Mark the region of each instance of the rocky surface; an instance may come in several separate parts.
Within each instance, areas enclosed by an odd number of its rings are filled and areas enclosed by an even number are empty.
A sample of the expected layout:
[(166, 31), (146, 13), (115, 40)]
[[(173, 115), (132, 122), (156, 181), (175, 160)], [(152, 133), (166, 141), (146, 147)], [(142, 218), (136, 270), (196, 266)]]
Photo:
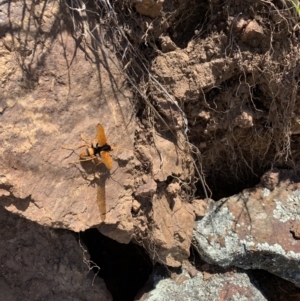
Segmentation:
[(6, 301), (31, 300), (47, 300), (51, 301), (64, 300), (76, 300), (107, 301), (112, 300), (110, 293), (107, 290), (103, 280), (95, 276), (91, 270), (89, 273), (89, 257), (83, 246), (80, 246), (74, 234), (64, 230), (56, 230), (41, 226), (35, 223), (8, 212), (2, 206), (0, 209), (0, 260), (1, 264), (0, 281), (1, 300)]
[[(152, 261), (178, 268), (188, 258), (193, 234), (198, 251), (208, 262), (228, 266), (265, 269), (298, 285), (299, 262), (298, 175), (287, 172), (284, 168), (299, 170), (300, 97), (299, 90), (300, 63), (299, 32), (299, 15), (290, 2), (253, 1), (247, 4), (239, 0), (222, 5), (218, 0), (208, 2), (152, 0), (71, 2), (35, 1), (0, 3), (0, 205), (7, 210), (45, 227), (66, 229), (78, 232), (95, 227), (103, 234), (123, 244), (133, 242), (145, 248)], [(104, 126), (108, 143), (112, 146), (113, 168), (108, 170), (99, 162), (79, 162), (78, 150), (68, 150), (61, 147), (75, 149), (83, 143), (80, 134), (89, 145), (95, 136), (98, 122)], [(225, 278), (234, 284), (240, 276), (245, 285), (250, 282), (239, 269), (236, 273), (224, 272)], [(225, 298), (218, 287), (214, 296)], [(261, 186), (242, 191), (257, 184), (261, 177)], [(219, 286), (225, 282), (212, 276)], [(227, 287), (232, 297), (239, 298)], [(249, 299), (257, 294), (251, 291)], [(218, 200), (214, 206), (211, 199)], [(197, 222), (193, 233), (195, 217)]]
[(170, 300), (175, 301), (188, 300), (192, 301), (205, 300), (219, 301), (234, 300), (247, 300), (260, 301), (267, 300), (263, 295), (251, 282), (251, 280), (245, 272), (241, 271), (215, 269), (206, 265), (200, 270), (198, 270), (188, 262), (185, 262), (182, 267), (182, 271), (178, 273), (173, 273), (170, 278), (168, 277), (158, 269), (154, 271), (148, 284), (149, 285), (148, 290), (152, 285), (153, 289), (148, 292), (142, 290), (135, 300), (138, 301), (155, 301), (162, 300), (166, 301)]
[[(0, 148), (1, 184), (0, 197), (2, 206), (8, 210), (45, 226), (82, 231), (96, 226), (104, 234), (122, 243), (129, 243), (133, 237), (142, 245), (147, 247), (152, 257), (164, 263), (177, 266), (188, 256), (194, 216), (188, 206), (183, 203), (175, 193), (167, 195), (165, 182), (169, 176), (175, 175), (181, 181), (188, 181), (192, 177), (191, 160), (187, 152), (176, 148), (168, 136), (161, 136), (151, 129), (140, 125), (134, 117), (134, 104), (131, 92), (126, 88), (125, 81), (115, 55), (107, 49), (101, 54), (101, 47), (95, 50), (91, 46), (94, 41), (86, 37), (84, 44), (79, 47), (78, 42), (69, 32), (71, 24), (60, 19), (60, 14), (64, 13), (68, 16), (65, 5), (54, 2), (50, 5), (28, 1), (24, 14), (21, 13), (23, 5), (17, 1), (8, 6), (4, 3), (1, 7), (1, 19), (5, 29), (1, 41), (1, 62), (2, 82)], [(61, 147), (76, 148), (84, 143), (80, 134), (89, 144), (96, 135), (96, 127), (99, 122), (104, 126), (108, 142), (113, 148), (113, 168), (109, 172), (103, 164), (97, 165), (92, 162), (79, 162), (78, 154), (80, 150), (74, 152)], [(168, 216), (168, 223), (161, 223), (160, 214), (167, 209), (163, 216)], [(30, 22), (35, 15), (38, 22)], [(176, 206), (167, 203), (176, 201)], [(136, 148), (137, 158), (133, 155)], [(180, 186), (176, 192), (182, 191)], [(155, 252), (151, 251), (154, 244)], [(151, 198), (156, 199), (152, 204)]]
[(139, 187), (134, 194), (136, 199), (141, 205), (140, 210), (134, 215), (135, 219), (136, 227), (142, 230), (140, 233), (136, 233), (135, 239), (137, 243), (148, 248), (151, 257), (155, 260), (170, 266), (180, 266), (183, 259), (189, 258), (189, 249), (192, 237), (193, 224), (195, 217), (191, 205), (183, 201), (188, 197), (181, 187), (183, 180), (174, 177), (172, 181), (169, 185), (165, 184), (170, 175), (178, 175), (183, 179), (188, 179), (191, 170), (185, 167), (186, 162), (186, 158), (177, 156), (174, 144), (158, 136), (154, 136), (155, 146), (151, 148), (143, 146), (137, 146), (137, 157), (144, 166), (150, 167), (150, 171), (140, 179)]
[[(256, 1), (249, 7), (242, 1), (231, 3), (224, 11), (220, 8), (219, 1), (214, 1), (203, 15), (201, 4), (189, 17), (191, 23), (194, 17), (199, 28), (191, 32), (175, 29), (170, 37), (175, 44), (171, 51), (164, 53), (159, 52), (151, 65), (151, 70), (158, 81), (163, 83), (169, 97), (159, 91), (155, 83), (151, 87), (151, 97), (156, 104), (159, 111), (170, 124), (174, 124), (180, 114), (167, 102), (170, 96), (180, 104), (188, 121), (188, 130), (189, 141), (195, 145), (201, 153), (201, 167), (206, 175), (206, 182), (215, 194), (215, 199), (222, 197), (222, 190), (232, 190), (227, 195), (238, 192), (238, 185), (251, 187), (264, 172), (274, 163), (292, 166), (292, 162), (299, 161), (298, 142), (299, 107), (300, 101), (297, 77), (300, 71), (300, 54), (299, 41), (293, 34), (294, 19), (281, 14), (280, 8), (273, 10), (265, 3)], [(160, 35), (161, 52), (165, 52), (165, 35)], [(278, 34), (273, 33), (276, 26), (280, 28)], [(268, 11), (272, 18), (265, 17)], [(199, 21), (202, 15), (203, 24)], [(206, 30), (210, 30), (210, 34), (206, 34)]]
[(261, 185), (251, 188), (231, 197), (222, 199), (216, 202), (212, 211), (201, 220), (197, 222), (193, 237), (196, 249), (206, 261), (225, 267), (234, 266), (246, 269), (263, 269), (290, 281), (300, 288), (300, 243), (299, 239), (300, 207), (300, 178), (296, 172), (284, 170), (276, 171), (280, 182), (271, 190)]
[(164, 0), (133, 0), (132, 3), (132, 4), (140, 14), (154, 18), (159, 16), (161, 12)]

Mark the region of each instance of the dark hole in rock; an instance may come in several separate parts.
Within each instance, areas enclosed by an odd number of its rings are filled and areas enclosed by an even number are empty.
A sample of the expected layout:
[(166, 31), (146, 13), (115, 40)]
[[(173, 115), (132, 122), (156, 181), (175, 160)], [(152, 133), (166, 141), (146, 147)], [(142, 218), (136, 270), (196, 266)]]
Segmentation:
[(208, 17), (209, 7), (208, 2), (194, 0), (190, 0), (180, 3), (180, 6), (177, 10), (178, 13), (173, 22), (173, 26), (169, 28), (169, 34), (172, 39), (178, 47), (183, 48), (187, 47), (189, 41), (194, 37), (203, 37), (204, 32), (210, 27), (210, 22), (208, 22)]
[(258, 288), (267, 300), (278, 301), (300, 301), (300, 288), (298, 288), (292, 283), (275, 275), (268, 272), (264, 270), (254, 269), (256, 270), (247, 270), (247, 273), (250, 278), (251, 282)]
[[(229, 178), (225, 177), (220, 173), (219, 175), (215, 174), (206, 178), (206, 182), (210, 189), (212, 194), (211, 197), (208, 190), (207, 192), (209, 197), (216, 201), (222, 198), (229, 197), (235, 194), (239, 193), (245, 189), (253, 187), (260, 183), (260, 177), (252, 176), (247, 179), (243, 180), (244, 179), (239, 180), (235, 179), (230, 180)], [(203, 191), (203, 187), (200, 181), (196, 185), (197, 190), (196, 193), (196, 197), (205, 198), (205, 195)]]
[(132, 301), (138, 292), (145, 284), (153, 268), (152, 264), (144, 249), (139, 246), (132, 243), (126, 244), (122, 244), (103, 235), (96, 229), (89, 229), (80, 234), (80, 237), (87, 247), (91, 257), (90, 259), (100, 267), (100, 271), (95, 270), (101, 278), (103, 278), (109, 291), (112, 295), (114, 301)]
[(251, 269), (245, 270), (233, 267), (222, 268), (216, 265), (209, 264), (204, 261), (198, 253), (193, 246), (190, 249), (190, 255), (189, 260), (198, 271), (207, 271), (212, 274), (219, 273), (221, 274), (227, 271), (231, 271), (234, 273), (236, 269), (239, 271), (243, 271), (247, 274), (250, 279), (250, 281), (264, 296), (266, 300), (279, 301), (300, 301), (300, 288), (296, 287), (294, 284), (267, 271), (260, 269)]

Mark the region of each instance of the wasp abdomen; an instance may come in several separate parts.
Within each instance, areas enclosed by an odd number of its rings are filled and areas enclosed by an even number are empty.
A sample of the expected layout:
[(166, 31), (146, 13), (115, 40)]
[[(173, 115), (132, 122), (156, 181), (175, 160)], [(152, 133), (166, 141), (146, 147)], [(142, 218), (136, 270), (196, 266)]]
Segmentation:
[(82, 158), (94, 156), (94, 149), (92, 148), (88, 148), (86, 149), (80, 153), (80, 157)]

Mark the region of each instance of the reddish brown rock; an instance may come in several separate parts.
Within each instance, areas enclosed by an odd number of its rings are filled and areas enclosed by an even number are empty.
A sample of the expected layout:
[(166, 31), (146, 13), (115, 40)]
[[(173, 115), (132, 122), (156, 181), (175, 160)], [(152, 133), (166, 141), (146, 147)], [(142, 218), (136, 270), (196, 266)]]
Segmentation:
[(300, 221), (298, 220), (294, 222), (293, 222), (291, 227), (290, 230), (292, 234), (293, 234), (295, 239), (300, 239)]
[[(226, 37), (218, 36), (211, 36), (200, 44), (195, 44), (192, 40), (186, 49), (176, 49), (166, 54), (157, 56), (152, 65), (152, 70), (160, 82), (164, 82), (164, 86), (167, 90), (170, 96), (175, 100), (185, 103), (190, 99), (196, 99), (204, 95), (202, 91), (210, 88), (230, 78), (235, 73), (234, 62), (232, 58), (222, 58), (224, 51), (222, 44), (226, 42)], [(159, 106), (161, 106), (161, 110), (168, 110), (170, 114), (166, 114), (167, 118), (172, 120), (177, 118), (175, 111), (163, 93), (159, 93), (154, 85), (152, 94)], [(176, 117), (172, 119), (170, 113)]]
[(256, 47), (259, 45), (264, 36), (263, 28), (255, 21), (257, 20), (253, 20), (249, 22), (244, 31), (242, 37), (242, 41), (246, 43), (251, 46)]
[(241, 128), (246, 128), (253, 127), (253, 113), (248, 110), (243, 110), (239, 115), (234, 118), (233, 123), (234, 126), (237, 126)]
[[(154, 134), (153, 139), (154, 141), (153, 146), (137, 145), (137, 158), (150, 175), (137, 178), (135, 196), (142, 205), (137, 218), (135, 222), (135, 226), (143, 230), (135, 236), (135, 240), (140, 244), (146, 248), (151, 258), (157, 261), (173, 267), (180, 266), (183, 259), (188, 259), (194, 220), (194, 216), (191, 205), (187, 202), (188, 196), (181, 187), (179, 180), (183, 183), (188, 180), (193, 173), (191, 166), (191, 161), (188, 153), (178, 148), (169, 140)], [(174, 175), (178, 175), (166, 187), (161, 185)]]
[(174, 51), (177, 47), (175, 43), (173, 42), (169, 36), (162, 36), (159, 38), (161, 45), (161, 51), (164, 53), (171, 52), (169, 51)]
[(161, 12), (162, 7), (164, 0), (132, 0), (132, 2), (134, 5), (136, 9), (140, 14), (151, 17), (151, 18), (155, 18), (159, 16)]
[(240, 16), (237, 16), (229, 18), (229, 22), (230, 20), (232, 23), (232, 28), (234, 33), (241, 33), (243, 29), (247, 26), (248, 22), (247, 21), (247, 17), (243, 15), (238, 15)]
[[(149, 135), (153, 135), (153, 140), (134, 141), (139, 126), (132, 115), (135, 110), (131, 100), (132, 94), (127, 88), (116, 56), (107, 48), (95, 52), (89, 36), (85, 36), (84, 47), (79, 46), (72, 32), (73, 26), (59, 17), (63, 7), (58, 3), (44, 7), (39, 3), (27, 2), (28, 6), (22, 15), (24, 5), (16, 2), (0, 10), (1, 25), (12, 26), (11, 30), (3, 32), (0, 47), (0, 72), (2, 83), (0, 105), (1, 126), (0, 137), (0, 203), (5, 209), (48, 227), (69, 229), (77, 232), (96, 227), (105, 235), (122, 243), (129, 243), (135, 235), (144, 239), (144, 231), (148, 232), (146, 241), (155, 246), (156, 259), (171, 265), (180, 265), (182, 260), (188, 256), (191, 238), (193, 216), (187, 204), (188, 197), (176, 198), (174, 209), (166, 200), (167, 191), (163, 191), (157, 196), (157, 184), (165, 181), (174, 173), (182, 181), (189, 181), (193, 171), (187, 167), (191, 162), (187, 150), (177, 150), (174, 143), (175, 139), (164, 138), (149, 130)], [(75, 148), (84, 143), (80, 137), (82, 133), (88, 145), (96, 135), (96, 127), (98, 123), (102, 124), (105, 130), (107, 141), (112, 147), (113, 168), (109, 171), (103, 164), (96, 165), (92, 162), (79, 162), (78, 151), (65, 150), (61, 147)], [(142, 5), (156, 5), (157, 10), (162, 5), (161, 1), (146, 2)], [(93, 29), (95, 35), (102, 36), (100, 26)], [(41, 18), (38, 22), (31, 22), (33, 13)], [(156, 201), (154, 207), (150, 206), (152, 196)], [(163, 223), (160, 216), (167, 217), (168, 223)], [(32, 33), (30, 39), (26, 33), (29, 28)], [(133, 156), (135, 147), (138, 160)], [(58, 19), (63, 26), (57, 26)], [(147, 136), (147, 129), (141, 132)], [(11, 10), (5, 14), (1, 13), (5, 10)], [(10, 22), (9, 17), (14, 18), (14, 22)]]
[(265, 187), (272, 191), (272, 189), (273, 191), (278, 184), (279, 182), (279, 170), (276, 168), (274, 168), (274, 169), (267, 172), (261, 177), (261, 184)]
[(132, 205), (132, 209), (134, 213), (136, 213), (140, 210), (141, 206), (141, 204), (136, 200), (134, 200)]
[(196, 217), (204, 217), (207, 211), (207, 202), (205, 200), (201, 200), (195, 199), (191, 204), (193, 208), (194, 214), (195, 212)]
[[(149, 237), (149, 248), (150, 254), (154, 257), (156, 261), (163, 263), (170, 266), (176, 267), (180, 266), (183, 260), (189, 258), (189, 252), (192, 236), (192, 232), (194, 221), (194, 215), (189, 204), (186, 204), (178, 197), (173, 198), (171, 203), (165, 196), (153, 198), (153, 217), (152, 217), (155, 227), (152, 231), (152, 237)], [(153, 247), (156, 252), (153, 252)]]
[[(1, 117), (1, 130), (0, 137), (2, 189), (1, 205), (8, 210), (45, 226), (70, 229), (74, 231), (80, 231), (100, 225), (99, 229), (113, 238), (123, 242), (129, 242), (133, 229), (131, 213), (132, 201), (130, 187), (126, 186), (124, 181), (134, 177), (128, 170), (133, 158), (132, 145), (135, 125), (134, 121), (124, 124), (131, 114), (130, 93), (120, 88), (124, 82), (124, 78), (118, 74), (114, 79), (116, 87), (112, 88), (111, 73), (120, 74), (115, 63), (109, 63), (105, 68), (92, 62), (87, 64), (87, 57), (93, 57), (92, 50), (77, 51), (76, 41), (65, 27), (54, 26), (60, 33), (49, 35), (60, 9), (59, 2), (43, 8), (42, 4), (28, 1), (28, 5), (32, 10), (26, 10), (21, 14), (23, 6), (16, 2), (10, 6), (10, 16), (15, 19), (11, 24), (13, 30), (7, 32), (0, 47), (1, 55), (1, 77), (5, 83), (1, 96), (1, 106), (3, 110)], [(114, 166), (109, 174), (101, 164), (96, 167), (92, 162), (79, 162), (78, 154), (61, 148), (67, 146), (75, 148), (84, 142), (79, 138), (82, 133), (88, 142), (96, 136), (96, 127), (99, 122), (104, 126), (108, 143), (114, 146), (124, 147), (112, 152)], [(100, 186), (105, 188), (105, 199), (102, 204), (105, 211), (105, 222), (97, 204), (97, 197)], [(41, 16), (41, 29), (38, 23), (32, 22), (31, 11)], [(29, 39), (24, 28), (30, 28), (33, 36)], [(24, 56), (25, 49), (32, 53)], [(23, 71), (32, 72), (26, 75)]]
[(149, 196), (147, 197), (152, 197), (156, 191), (157, 187), (157, 185), (155, 181), (151, 178), (149, 177), (136, 189), (135, 194), (136, 197), (144, 197)]

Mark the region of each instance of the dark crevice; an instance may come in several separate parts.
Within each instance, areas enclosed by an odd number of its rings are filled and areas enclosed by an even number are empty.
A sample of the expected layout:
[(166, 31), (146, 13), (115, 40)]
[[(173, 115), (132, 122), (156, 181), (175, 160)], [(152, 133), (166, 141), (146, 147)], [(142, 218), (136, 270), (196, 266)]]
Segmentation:
[[(229, 180), (231, 179), (225, 178), (220, 172), (220, 174), (207, 177), (206, 182), (210, 188), (212, 192), (212, 199), (217, 200), (234, 195), (239, 193), (245, 189), (253, 187), (258, 184), (259, 184), (260, 180), (260, 178), (254, 175), (250, 176), (249, 176), (245, 179), (240, 179), (239, 181), (235, 179)], [(202, 190), (202, 185), (199, 184), (199, 190)]]
[(183, 48), (187, 47), (188, 43), (194, 38), (204, 38), (207, 30), (209, 26), (208, 18), (209, 10), (209, 6), (207, 2), (200, 2), (196, 0), (191, 0), (186, 2), (182, 2), (178, 9), (177, 8), (178, 13), (173, 22), (173, 26), (171, 26), (168, 30), (169, 35), (178, 47)]
[(153, 267), (149, 258), (144, 249), (132, 243), (126, 244), (122, 244), (103, 235), (96, 229), (89, 229), (80, 234), (80, 237), (87, 247), (91, 257), (90, 260), (97, 264), (101, 270), (95, 269), (96, 274), (105, 281), (107, 288), (112, 295), (114, 301), (132, 301), (140, 289), (143, 287), (152, 271)]
[(300, 289), (296, 287), (293, 283), (274, 275), (264, 270), (253, 269), (255, 270), (250, 270), (246, 271), (249, 277), (251, 282), (264, 296), (266, 300), (279, 301), (296, 301), (300, 300), (300, 292), (299, 294)]

